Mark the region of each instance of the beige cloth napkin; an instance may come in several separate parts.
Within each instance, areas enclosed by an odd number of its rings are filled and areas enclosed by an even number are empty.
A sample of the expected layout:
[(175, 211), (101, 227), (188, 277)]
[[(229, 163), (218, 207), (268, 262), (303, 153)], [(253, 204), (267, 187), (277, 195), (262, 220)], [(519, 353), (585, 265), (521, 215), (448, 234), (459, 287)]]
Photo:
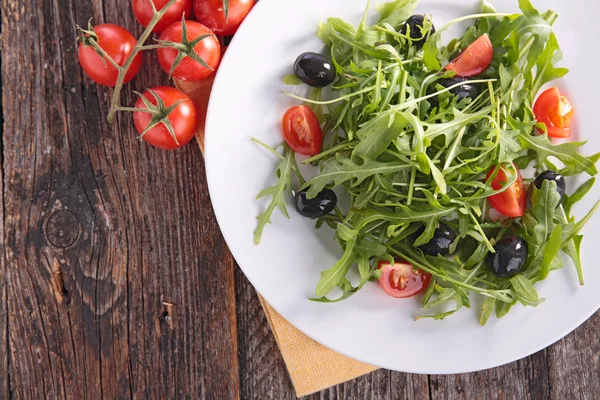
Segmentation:
[[(294, 327), (273, 309), (259, 294), (259, 298), (286, 365), (297, 395), (301, 397), (330, 387), (374, 371), (377, 367), (362, 363), (339, 354), (321, 345), (308, 337)], [(175, 85), (189, 96), (195, 103), (199, 116), (199, 126), (196, 137), (202, 151), (204, 153), (204, 131), (206, 116), (206, 110), (213, 82), (211, 79), (203, 82), (190, 82), (176, 81)]]

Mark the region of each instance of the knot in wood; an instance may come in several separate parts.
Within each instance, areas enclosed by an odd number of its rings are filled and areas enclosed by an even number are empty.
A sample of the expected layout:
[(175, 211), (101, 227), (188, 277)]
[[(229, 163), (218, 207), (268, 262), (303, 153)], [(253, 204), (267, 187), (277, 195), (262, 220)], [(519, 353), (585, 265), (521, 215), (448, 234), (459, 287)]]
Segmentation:
[(54, 246), (60, 248), (65, 248), (71, 246), (77, 239), (79, 235), (79, 222), (74, 214), (66, 210), (59, 210), (52, 214), (48, 220), (46, 225), (45, 232), (47, 240)]

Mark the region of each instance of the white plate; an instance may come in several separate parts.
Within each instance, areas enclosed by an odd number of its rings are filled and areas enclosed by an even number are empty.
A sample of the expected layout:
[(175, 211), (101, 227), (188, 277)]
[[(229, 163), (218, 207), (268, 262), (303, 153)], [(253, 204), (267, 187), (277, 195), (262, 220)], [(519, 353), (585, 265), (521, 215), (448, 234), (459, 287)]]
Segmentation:
[[(227, 51), (215, 82), (208, 113), (206, 144), (206, 160), (209, 188), (216, 215), (226, 240), (236, 260), (254, 286), (277, 311), (301, 331), (327, 347), (358, 360), (393, 370), (418, 373), (460, 373), (495, 367), (527, 356), (562, 338), (592, 315), (600, 306), (600, 272), (594, 251), (600, 232), (600, 221), (597, 217), (586, 227), (582, 253), (586, 279), (585, 287), (578, 286), (575, 270), (570, 263), (536, 287), (546, 301), (537, 308), (517, 306), (502, 320), (492, 317), (484, 328), (478, 324), (478, 304), (442, 321), (425, 320), (413, 321), (421, 312), (417, 299), (399, 300), (386, 296), (377, 284), (370, 284), (350, 299), (335, 305), (310, 302), (322, 270), (330, 267), (340, 256), (339, 245), (332, 240), (332, 230), (315, 230), (313, 221), (301, 217), (292, 210), (290, 221), (277, 210), (258, 247), (253, 244), (253, 231), (256, 226), (255, 217), (265, 209), (266, 201), (255, 201), (256, 194), (265, 187), (274, 184), (275, 158), (249, 140), (253, 136), (273, 146), (281, 142), (280, 120), (287, 108), (298, 103), (281, 94), (282, 90), (295, 90), (302, 94), (305, 89), (287, 87), (281, 83), (282, 77), (292, 72), (292, 65), (298, 55), (306, 51), (319, 51), (323, 46), (315, 35), (318, 22), (330, 17), (339, 17), (358, 24), (367, 0), (261, 0), (244, 23)], [(579, 136), (590, 139), (585, 151), (589, 154), (600, 150), (600, 137), (597, 126), (598, 60), (597, 41), (600, 37), (600, 24), (591, 19), (600, 12), (599, 2), (591, 1), (534, 0), (534, 5), (540, 9), (552, 8), (561, 14), (555, 26), (565, 57), (564, 65), (572, 71), (562, 83), (577, 107)], [(479, 0), (422, 0), (417, 11), (432, 14), (438, 27), (450, 19), (477, 11)], [(576, 208), (576, 214), (581, 217), (600, 196), (600, 185)], [(501, 11), (517, 11), (517, 0), (494, 0), (494, 4)], [(443, 37), (446, 41), (453, 37), (451, 32)]]

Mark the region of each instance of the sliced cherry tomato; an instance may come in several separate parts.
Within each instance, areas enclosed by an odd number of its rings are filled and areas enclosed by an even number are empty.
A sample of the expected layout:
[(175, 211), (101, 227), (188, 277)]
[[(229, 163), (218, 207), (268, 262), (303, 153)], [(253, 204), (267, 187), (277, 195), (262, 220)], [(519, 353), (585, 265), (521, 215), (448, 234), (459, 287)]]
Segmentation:
[(488, 180), (495, 172), (498, 169), (496, 176), (491, 184), (493, 190), (501, 190), (508, 182), (512, 181), (514, 174), (517, 173), (517, 179), (508, 189), (501, 193), (489, 197), (488, 199), (493, 208), (503, 215), (509, 217), (519, 217), (524, 215), (527, 204), (527, 194), (523, 182), (521, 174), (517, 167), (513, 165), (503, 166), (499, 168), (493, 167), (487, 175)]
[[(85, 34), (80, 41), (78, 52), (78, 59), (85, 73), (98, 84), (106, 86), (115, 86), (118, 78), (118, 71), (110, 61), (103, 59), (91, 45), (90, 46), (88, 40), (94, 40), (119, 66), (123, 66), (133, 50), (137, 41), (131, 33), (123, 27), (112, 24), (101, 24), (93, 28), (94, 34)], [(124, 78), (124, 83), (131, 81), (138, 73), (142, 64), (142, 54), (138, 53), (135, 57)]]
[(490, 65), (493, 57), (493, 46), (488, 35), (484, 34), (470, 45), (445, 67), (446, 70), (455, 70), (457, 76), (468, 77), (480, 74)]
[(307, 156), (313, 156), (320, 153), (322, 144), (322, 132), (319, 121), (310, 107), (304, 105), (300, 106), (291, 107), (285, 114), (282, 121), (282, 126), (285, 140), (288, 144), (296, 153)]
[(538, 122), (545, 123), (548, 135), (553, 138), (567, 138), (571, 137), (571, 120), (574, 114), (574, 109), (569, 101), (566, 97), (562, 96), (558, 87), (553, 87), (543, 92), (536, 101), (533, 110)]
[(405, 262), (397, 261), (392, 266), (389, 262), (381, 261), (378, 266), (381, 271), (379, 282), (384, 291), (389, 295), (396, 298), (405, 298), (414, 296), (426, 289), (430, 282), (432, 275), (428, 273), (415, 269), (411, 264)]
[[(190, 16), (192, 12), (192, 0), (176, 0), (169, 8), (153, 29), (153, 32), (161, 32), (170, 25), (181, 20), (183, 15)], [(142, 26), (147, 27), (154, 15), (154, 12), (150, 3), (151, 1), (159, 12), (170, 0), (132, 0), (132, 4), (133, 12), (137, 20)]]
[[(203, 80), (210, 76), (217, 68), (220, 61), (221, 53), (219, 41), (215, 34), (205, 26), (198, 22), (186, 20), (187, 21), (177, 22), (171, 25), (164, 30), (159, 39), (164, 42), (172, 42), (179, 45), (184, 45), (179, 48), (171, 47), (159, 48), (157, 52), (160, 66), (173, 77), (187, 81), (198, 81)], [(185, 23), (187, 31), (187, 38), (183, 38), (182, 29), (183, 23)], [(186, 55), (178, 62), (178, 54)], [(203, 60), (210, 68), (205, 67), (199, 60)], [(203, 36), (203, 38), (194, 45), (195, 41)], [(173, 69), (173, 64), (177, 62), (179, 63)]]
[[(134, 121), (137, 131), (142, 135), (142, 139), (159, 148), (167, 150), (178, 148), (188, 143), (194, 137), (197, 126), (197, 114), (192, 100), (184, 93), (172, 87), (155, 87), (144, 92), (143, 96), (153, 105), (149, 108), (140, 97), (136, 103), (135, 108), (142, 109), (148, 109), (150, 112), (144, 112), (138, 111), (134, 112)], [(168, 121), (171, 125), (173, 133), (172, 134), (164, 123)], [(168, 109), (175, 104), (177, 103), (176, 107), (167, 115)], [(159, 97), (163, 104), (157, 106), (158, 102), (154, 95)], [(147, 127), (157, 123), (155, 126), (146, 131)]]
[(225, 7), (226, 0), (194, 0), (194, 12), (197, 20), (207, 26), (217, 34), (221, 36), (231, 36), (235, 33), (242, 22), (255, 4), (257, 0), (228, 0), (228, 11), (226, 16)]

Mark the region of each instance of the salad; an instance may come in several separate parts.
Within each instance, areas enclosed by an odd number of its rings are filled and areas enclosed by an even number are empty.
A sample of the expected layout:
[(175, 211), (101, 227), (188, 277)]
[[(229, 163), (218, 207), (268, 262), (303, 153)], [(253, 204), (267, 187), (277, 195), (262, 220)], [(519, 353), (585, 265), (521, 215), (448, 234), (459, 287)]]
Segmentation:
[[(260, 192), (258, 198), (270, 197), (270, 202), (258, 219), (254, 243), (259, 244), (264, 229), (277, 209), (288, 215), (287, 204), (292, 195), (297, 213), (332, 227), (344, 254), (336, 264), (322, 272), (312, 301), (335, 302), (348, 298), (370, 282), (378, 282), (388, 295), (401, 299), (422, 293), (423, 317), (442, 319), (471, 304), (471, 294), (484, 296), (479, 320), (483, 326), (493, 313), (500, 319), (517, 303), (532, 307), (543, 303), (534, 286), (563, 265), (563, 253), (573, 261), (581, 285), (584, 281), (579, 251), (582, 240), (581, 230), (598, 208), (600, 201), (578, 222), (570, 211), (593, 187), (600, 153), (589, 157), (580, 154), (584, 142), (571, 141), (574, 108), (554, 82), (569, 72), (557, 65), (563, 56), (552, 27), (558, 15), (553, 11), (540, 12), (527, 0), (519, 0), (520, 14), (500, 14), (485, 0), (480, 11), (437, 26), (433, 16), (414, 14), (418, 0), (397, 0), (376, 6), (381, 18), (374, 26), (368, 26), (366, 15), (357, 27), (335, 17), (319, 25), (318, 36), (326, 46), (326, 54), (306, 53), (299, 56), (293, 67), (294, 73), (284, 78), (284, 84), (306, 84), (313, 88), (307, 99), (288, 93), (303, 103), (286, 111), (282, 123), (284, 142), (276, 149), (254, 140), (280, 159), (275, 185)], [(473, 21), (462, 36), (442, 45), (442, 34), (455, 23)], [(296, 154), (320, 172), (307, 182), (299, 170)], [(565, 177), (588, 175), (581, 187), (567, 188)], [(338, 195), (348, 197), (350, 206), (346, 211), (337, 206)], [(354, 269), (361, 280), (352, 282), (347, 274)], [(337, 287), (343, 294), (333, 299), (330, 292)]]

